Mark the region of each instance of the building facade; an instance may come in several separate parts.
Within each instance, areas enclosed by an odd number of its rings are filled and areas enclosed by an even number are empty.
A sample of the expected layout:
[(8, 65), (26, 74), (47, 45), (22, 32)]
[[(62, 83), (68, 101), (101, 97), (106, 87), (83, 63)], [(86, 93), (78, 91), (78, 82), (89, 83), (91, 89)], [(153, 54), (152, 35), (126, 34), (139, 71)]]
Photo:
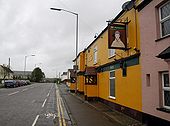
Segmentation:
[(14, 79), (13, 78), (13, 71), (11, 69), (4, 65), (0, 65), (0, 80)]
[[(158, 126), (170, 126), (170, 85), (169, 81), (170, 75), (169, 73), (170, 69), (170, 38), (169, 40), (170, 32), (170, 0), (132, 0), (123, 5), (122, 10), (108, 25), (83, 52), (82, 51), (74, 61), (77, 60), (78, 67), (77, 80), (77, 89), (84, 92), (85, 99), (97, 98), (97, 99), (110, 106), (114, 109), (126, 114), (140, 121), (149, 126), (155, 125)], [(81, 88), (84, 84), (84, 89)], [(85, 56), (81, 56), (82, 53)]]
[(14, 71), (13, 75), (13, 79), (14, 79), (18, 80), (16, 79), (22, 80), (23, 78), (23, 80), (27, 79), (30, 80), (31, 78), (32, 71), (24, 71), (26, 72), (22, 71)]
[(151, 125), (159, 125), (160, 122), (162, 126), (170, 125), (170, 123), (169, 123), (165, 121), (170, 121), (170, 84), (169, 80), (170, 76), (169, 74), (170, 70), (170, 64), (169, 60), (170, 56), (170, 0), (145, 0), (138, 6), (139, 15), (141, 43), (141, 53), (142, 75), (142, 110), (145, 114), (144, 115), (144, 121)]
[[(125, 33), (126, 31), (126, 49), (117, 48), (113, 49), (108, 49), (108, 42), (109, 26), (104, 29), (99, 35), (87, 48), (85, 52), (85, 87), (84, 93), (86, 97), (96, 97), (103, 102), (109, 105), (115, 109), (124, 113), (136, 119), (141, 120), (142, 118), (142, 104), (141, 75), (140, 43), (139, 25), (138, 18), (138, 11), (132, 7), (128, 10), (122, 10), (109, 25), (124, 25), (126, 28)], [(89, 84), (89, 80), (91, 81)]]
[(84, 94), (84, 88), (85, 80), (84, 76), (85, 66), (85, 53), (83, 50), (82, 53), (81, 51), (77, 57), (74, 61), (75, 63), (75, 60), (77, 60), (78, 69), (77, 70), (77, 91), (80, 93)]

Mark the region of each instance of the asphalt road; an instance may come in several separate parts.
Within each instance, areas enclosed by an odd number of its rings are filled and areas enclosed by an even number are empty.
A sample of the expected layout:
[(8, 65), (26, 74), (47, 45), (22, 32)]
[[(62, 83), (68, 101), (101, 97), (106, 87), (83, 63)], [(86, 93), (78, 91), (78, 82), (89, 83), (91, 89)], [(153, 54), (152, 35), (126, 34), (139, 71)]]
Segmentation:
[(0, 91), (0, 126), (52, 126), (56, 124), (56, 114), (57, 116), (56, 109), (56, 90), (55, 84), (49, 83), (34, 83), (36, 84), (29, 85), (16, 88), (11, 88), (5, 89), (7, 88), (1, 88)]

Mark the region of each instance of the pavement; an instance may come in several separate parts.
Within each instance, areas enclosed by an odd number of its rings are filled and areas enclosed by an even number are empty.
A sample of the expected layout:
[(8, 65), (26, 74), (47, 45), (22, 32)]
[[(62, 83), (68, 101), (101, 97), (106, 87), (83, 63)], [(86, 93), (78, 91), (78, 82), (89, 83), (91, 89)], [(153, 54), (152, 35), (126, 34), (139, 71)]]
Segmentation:
[(61, 95), (65, 102), (70, 118), (72, 125), (79, 126), (95, 126), (93, 125), (102, 126), (142, 126), (142, 124), (138, 121), (124, 114), (114, 110), (108, 106), (98, 101), (85, 101), (83, 95), (79, 94), (71, 93), (66, 85), (62, 84), (58, 86), (60, 87), (59, 88), (61, 93)]

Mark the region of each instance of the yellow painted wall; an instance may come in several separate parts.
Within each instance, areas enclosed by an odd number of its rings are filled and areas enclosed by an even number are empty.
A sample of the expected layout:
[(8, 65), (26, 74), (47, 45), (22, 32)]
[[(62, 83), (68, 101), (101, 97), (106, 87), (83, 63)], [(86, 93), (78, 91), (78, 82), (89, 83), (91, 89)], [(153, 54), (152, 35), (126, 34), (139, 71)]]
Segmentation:
[(115, 80), (115, 95), (116, 99), (113, 99), (109, 98), (109, 71), (101, 73), (99, 73), (99, 97), (112, 102), (123, 105), (124, 106), (135, 109), (136, 110), (141, 111), (142, 104), (141, 87), (141, 73), (139, 72), (141, 68), (140, 69), (140, 65), (134, 65), (136, 66), (131, 66), (127, 68), (127, 77), (122, 77), (122, 70), (120, 69), (116, 69), (115, 72), (116, 79)]
[[(116, 49), (116, 53), (119, 54), (114, 56), (115, 57), (109, 58), (108, 40), (108, 30), (107, 30), (88, 48), (85, 52), (85, 64), (88, 66), (99, 66), (107, 63), (110, 62), (114, 61), (114, 58), (118, 59), (127, 57), (136, 54), (134, 53), (138, 53), (133, 49), (136, 48), (140, 50), (140, 44), (139, 40), (140, 40), (139, 30), (138, 17), (138, 12), (133, 9), (122, 15), (117, 21), (124, 21), (126, 20), (130, 21), (128, 25), (128, 47), (132, 49), (129, 49), (129, 51), (117, 50)], [(98, 63), (94, 64), (94, 49), (97, 45), (97, 62)], [(136, 13), (136, 19), (135, 16), (135, 11)], [(137, 35), (136, 33), (137, 31)]]
[(77, 85), (78, 83), (78, 86), (77, 87), (79, 92), (84, 92), (84, 76), (83, 75), (79, 75), (78, 78), (77, 82), (78, 81)]
[(98, 89), (97, 85), (85, 85), (84, 88), (84, 94), (88, 97), (98, 97)]
[[(100, 38), (96, 40), (94, 44), (89, 47), (91, 48), (88, 48), (85, 52), (85, 60), (86, 58), (85, 63), (87, 66), (97, 66), (95, 67), (102, 65), (106, 63), (108, 63), (108, 47), (107, 43), (108, 39), (108, 31), (106, 30), (101, 37), (98, 37)], [(97, 54), (97, 62), (98, 63), (94, 64), (94, 49), (97, 45), (97, 51), (98, 49)]]
[[(86, 87), (85, 85), (85, 94), (88, 94), (88, 90), (92, 91), (90, 93), (95, 92), (99, 97), (112, 102), (119, 104), (141, 111), (142, 100), (141, 95), (141, 69), (140, 65), (141, 64), (133, 66), (127, 67), (127, 77), (122, 77), (122, 71), (121, 69), (117, 69), (115, 73), (116, 75), (116, 99), (114, 100), (109, 98), (109, 71), (101, 73), (98, 73), (98, 83), (96, 87), (97, 88), (89, 87), (91, 86)], [(88, 66), (100, 66), (107, 63), (111, 62), (115, 60), (116, 57), (117, 61), (119, 59), (128, 57), (133, 55), (137, 53), (138, 52), (133, 49), (135, 48), (139, 50), (140, 50), (140, 41), (139, 31), (138, 16), (137, 12), (133, 9), (131, 10), (126, 12), (116, 21), (123, 21), (123, 22), (128, 19), (128, 21), (130, 21), (128, 25), (128, 47), (131, 48), (127, 51), (120, 50), (116, 50), (116, 54), (114, 57), (110, 58), (109, 59), (108, 38), (108, 30), (105, 31), (85, 52), (85, 64)], [(97, 47), (97, 64), (94, 64), (94, 49), (96, 45)]]
[(70, 90), (74, 91), (75, 89), (75, 83), (70, 83)]
[[(85, 71), (85, 54), (83, 50), (82, 53), (81, 51), (77, 59), (78, 69), (78, 71), (82, 71), (81, 72)], [(84, 92), (84, 76), (82, 75), (78, 75), (77, 78), (77, 90), (80, 92)]]

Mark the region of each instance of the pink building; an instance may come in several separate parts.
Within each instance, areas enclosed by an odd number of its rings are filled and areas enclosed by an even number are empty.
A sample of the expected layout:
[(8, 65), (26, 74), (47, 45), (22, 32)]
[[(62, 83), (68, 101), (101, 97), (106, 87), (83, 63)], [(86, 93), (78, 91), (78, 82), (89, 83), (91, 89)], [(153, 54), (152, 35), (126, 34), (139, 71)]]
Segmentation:
[(141, 54), (142, 76), (142, 110), (144, 114), (143, 118), (145, 123), (152, 126), (170, 126), (170, 80), (169, 82), (170, 74), (170, 19), (170, 0), (143, 0), (143, 2), (138, 6), (139, 16), (140, 29), (141, 45)]

